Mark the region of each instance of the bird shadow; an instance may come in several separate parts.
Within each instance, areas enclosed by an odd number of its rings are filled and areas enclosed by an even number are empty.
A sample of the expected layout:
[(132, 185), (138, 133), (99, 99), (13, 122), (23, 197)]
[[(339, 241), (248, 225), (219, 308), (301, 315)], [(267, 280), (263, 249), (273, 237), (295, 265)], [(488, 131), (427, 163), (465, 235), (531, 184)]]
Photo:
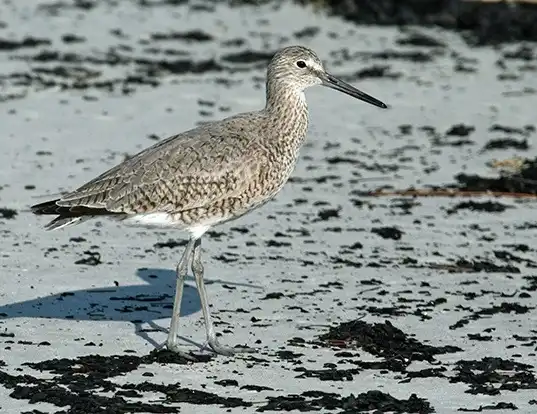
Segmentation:
[[(148, 333), (168, 330), (153, 322), (158, 319), (171, 318), (175, 291), (176, 274), (174, 270), (158, 268), (141, 268), (136, 270), (136, 275), (145, 283), (132, 285), (96, 288), (81, 290), (69, 291), (24, 301), (7, 304), (0, 307), (0, 319), (6, 319), (22, 317), (31, 318), (62, 319), (80, 321), (86, 320), (97, 321), (125, 321), (134, 324), (136, 334), (156, 347), (161, 347)], [(193, 277), (187, 276), (184, 288), (180, 316), (187, 316), (202, 310), (197, 288), (188, 283), (194, 281)], [(256, 285), (230, 282), (217, 279), (208, 279), (205, 284), (218, 283), (227, 285), (260, 288)], [(150, 328), (142, 328), (143, 324), (148, 324)], [(183, 337), (186, 342), (192, 342)]]

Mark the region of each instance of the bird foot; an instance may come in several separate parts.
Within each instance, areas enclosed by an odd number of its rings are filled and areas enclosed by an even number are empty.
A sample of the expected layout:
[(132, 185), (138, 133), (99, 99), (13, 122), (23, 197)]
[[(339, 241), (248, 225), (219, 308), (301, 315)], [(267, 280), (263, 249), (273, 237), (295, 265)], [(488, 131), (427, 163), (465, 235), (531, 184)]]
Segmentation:
[(244, 353), (255, 353), (258, 351), (254, 348), (237, 346), (238, 347), (231, 347), (220, 344), (216, 338), (207, 341), (204, 345), (200, 347), (200, 353), (196, 352), (188, 352), (184, 350), (176, 343), (167, 341), (156, 348), (160, 350), (165, 348), (190, 361), (196, 362), (204, 355), (204, 351), (209, 351), (210, 354), (214, 354), (226, 356), (232, 356)]
[(230, 347), (220, 344), (216, 338), (212, 339), (212, 338), (205, 343), (201, 349), (202, 351), (208, 349), (217, 354), (225, 356), (233, 356), (237, 354), (246, 353), (254, 353), (258, 351), (254, 348), (246, 347)]
[(178, 344), (174, 343), (167, 342), (158, 347), (159, 351), (165, 347), (169, 350), (169, 351), (174, 353), (187, 360), (192, 362), (196, 362), (199, 360), (198, 359), (195, 354), (190, 353), (192, 352), (187, 352), (181, 349)]

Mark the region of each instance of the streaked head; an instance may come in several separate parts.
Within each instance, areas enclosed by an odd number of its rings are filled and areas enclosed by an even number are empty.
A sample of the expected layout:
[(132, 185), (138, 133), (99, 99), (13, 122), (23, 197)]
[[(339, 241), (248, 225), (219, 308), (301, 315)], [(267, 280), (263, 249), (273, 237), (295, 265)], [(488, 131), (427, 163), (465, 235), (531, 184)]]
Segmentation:
[(269, 83), (273, 82), (282, 83), (289, 88), (297, 89), (301, 91), (311, 86), (318, 85), (322, 85), (349, 95), (353, 97), (381, 108), (387, 108), (387, 106), (382, 102), (359, 90), (326, 72), (322, 63), (318, 56), (310, 49), (300, 46), (291, 46), (282, 49), (276, 53), (269, 64), (267, 78)]

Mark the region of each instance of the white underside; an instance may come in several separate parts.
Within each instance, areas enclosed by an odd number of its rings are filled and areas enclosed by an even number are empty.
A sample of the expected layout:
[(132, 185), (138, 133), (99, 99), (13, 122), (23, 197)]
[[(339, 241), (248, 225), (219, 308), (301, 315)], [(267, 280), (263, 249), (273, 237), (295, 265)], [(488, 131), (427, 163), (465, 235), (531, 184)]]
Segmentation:
[(168, 213), (157, 212), (159, 213), (138, 214), (128, 217), (122, 221), (128, 225), (138, 226), (157, 227), (182, 227), (181, 224), (174, 221), (172, 216)]
[(191, 226), (184, 225), (184, 224), (175, 220), (171, 214), (162, 212), (157, 212), (155, 213), (139, 214), (127, 217), (123, 221), (123, 223), (128, 225), (155, 228), (169, 228), (182, 229), (188, 231), (193, 238), (199, 238), (214, 225), (223, 220), (221, 219), (215, 219), (205, 223), (201, 223)]

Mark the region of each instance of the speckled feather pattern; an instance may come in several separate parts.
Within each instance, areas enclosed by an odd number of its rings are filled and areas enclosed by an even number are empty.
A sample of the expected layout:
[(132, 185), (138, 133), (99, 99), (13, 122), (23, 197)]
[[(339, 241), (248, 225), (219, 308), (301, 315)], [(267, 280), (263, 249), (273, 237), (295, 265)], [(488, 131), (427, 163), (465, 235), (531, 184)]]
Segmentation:
[(139, 153), (55, 202), (60, 219), (64, 216), (62, 224), (79, 221), (75, 215), (64, 214), (79, 208), (87, 208), (83, 215), (91, 215), (92, 209), (108, 212), (122, 218), (157, 212), (168, 213), (176, 226), (189, 228), (207, 224), (212, 225), (239, 217), (251, 210), (264, 204), (276, 195), (287, 181), (295, 166), (299, 150), (305, 138), (308, 124), (308, 113), (303, 89), (312, 84), (305, 84), (300, 77), (289, 73), (289, 65), (293, 60), (306, 56), (321, 64), (313, 52), (301, 47), (286, 48), (276, 54), (269, 65), (267, 75), (267, 106), (259, 111), (241, 114), (222, 120), (208, 123), (196, 128), (171, 137)]

